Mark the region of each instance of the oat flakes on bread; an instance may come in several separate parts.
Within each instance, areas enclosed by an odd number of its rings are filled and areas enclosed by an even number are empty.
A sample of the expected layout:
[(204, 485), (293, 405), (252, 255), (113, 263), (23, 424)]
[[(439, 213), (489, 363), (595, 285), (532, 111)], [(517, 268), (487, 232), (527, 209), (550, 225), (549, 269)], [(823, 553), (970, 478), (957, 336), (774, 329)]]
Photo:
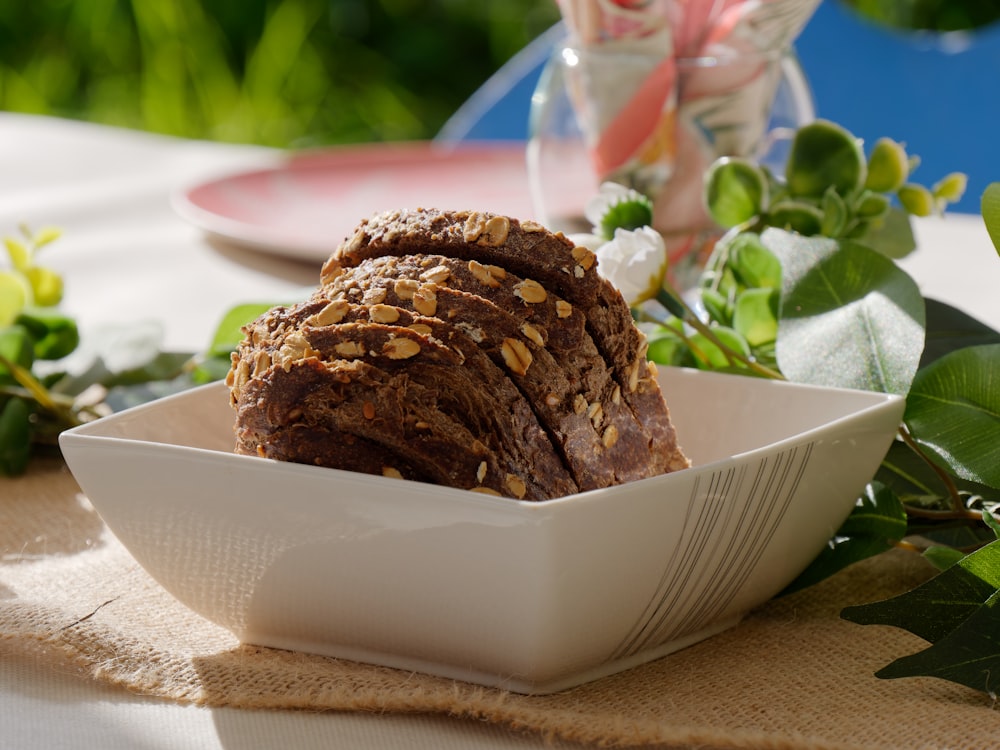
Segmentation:
[(646, 345), (621, 294), (597, 273), (594, 254), (534, 223), (486, 213), (417, 210), (382, 213), (363, 222), (323, 266), (320, 286), (309, 300), (289, 308), (275, 308), (247, 327), (228, 379), (236, 415), (237, 452), (404, 478), (529, 500), (541, 500), (687, 468), (652, 366), (645, 360)]

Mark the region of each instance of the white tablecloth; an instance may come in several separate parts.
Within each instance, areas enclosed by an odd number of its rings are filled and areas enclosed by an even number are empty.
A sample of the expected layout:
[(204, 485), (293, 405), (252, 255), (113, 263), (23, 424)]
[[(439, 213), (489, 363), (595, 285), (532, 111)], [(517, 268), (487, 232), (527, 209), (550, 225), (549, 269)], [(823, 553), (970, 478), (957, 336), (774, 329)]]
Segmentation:
[[(66, 236), (44, 252), (44, 263), (61, 271), (68, 285), (64, 306), (77, 317), (83, 329), (124, 320), (147, 319), (164, 322), (164, 349), (193, 350), (203, 349), (223, 312), (237, 302), (283, 299), (317, 283), (318, 267), (211, 241), (172, 212), (168, 197), (174, 189), (220, 173), (274, 163), (280, 155), (264, 149), (182, 141), (53, 119), (0, 114), (0, 234), (12, 234), (22, 222), (36, 228), (56, 224)], [(0, 748), (46, 749), (96, 747), (106, 750), (146, 748), (481, 748), (568, 747), (512, 733), (492, 725), (430, 716), (245, 711), (184, 706), (139, 697), (55, 671), (43, 658), (26, 657), (0, 642)], [(952, 215), (943, 220), (925, 220), (918, 224), (919, 251), (903, 263), (929, 295), (948, 301), (980, 318), (1000, 326), (1000, 263), (979, 217)]]

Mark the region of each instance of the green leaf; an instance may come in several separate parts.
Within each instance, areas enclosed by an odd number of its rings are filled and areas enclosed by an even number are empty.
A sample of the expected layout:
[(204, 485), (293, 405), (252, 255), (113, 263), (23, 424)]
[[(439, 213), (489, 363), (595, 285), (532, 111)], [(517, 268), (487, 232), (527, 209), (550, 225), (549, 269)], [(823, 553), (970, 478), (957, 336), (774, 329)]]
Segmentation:
[(983, 521), (993, 532), (997, 539), (1000, 539), (1000, 521), (996, 518), (987, 510), (983, 510)]
[[(961, 625), (1000, 588), (1000, 541), (996, 541), (962, 558), (960, 562), (912, 590), (891, 599), (847, 608), (840, 613), (843, 618), (862, 625), (877, 624), (902, 628), (932, 643), (938, 642)], [(994, 632), (1000, 636), (1000, 626)], [(1000, 647), (995, 652), (1000, 655)]]
[(877, 482), (872, 482), (866, 487), (865, 492), (858, 500), (853, 511), (838, 531), (838, 535), (854, 537), (868, 537), (882, 541), (887, 549), (903, 538), (907, 531), (907, 518), (905, 509), (897, 496), (888, 488)]
[(31, 289), (26, 279), (19, 273), (4, 271), (0, 271), (0, 326), (6, 326), (13, 322), (20, 311), (31, 299)]
[(817, 235), (821, 233), (823, 227), (824, 217), (823, 211), (817, 207), (804, 201), (788, 200), (782, 200), (774, 204), (768, 212), (767, 223), (771, 226), (809, 236)]
[(14, 269), (22, 272), (30, 266), (31, 260), (31, 254), (27, 247), (20, 241), (6, 236), (3, 241), (12, 265)]
[(22, 474), (26, 468), (30, 454), (31, 444), (30, 440), (31, 426), (30, 421), (31, 411), (26, 401), (20, 398), (8, 398), (0, 410), (0, 474), (11, 476)]
[(169, 381), (179, 376), (191, 360), (192, 354), (184, 352), (157, 352), (153, 358), (127, 370), (117, 370), (101, 379), (102, 384), (108, 387), (142, 384), (159, 381)]
[(850, 216), (846, 202), (831, 186), (824, 194), (821, 204), (822, 210), (822, 222), (820, 234), (830, 237), (837, 237), (841, 235), (848, 225)]
[(820, 198), (830, 186), (845, 197), (861, 189), (867, 177), (867, 165), (860, 140), (841, 126), (825, 120), (818, 120), (800, 128), (795, 134), (786, 168), (786, 180), (790, 193), (794, 196)]
[[(723, 350), (702, 333), (695, 333), (690, 338), (690, 347), (697, 367), (704, 369), (724, 369), (733, 366)], [(733, 329), (725, 326), (714, 326), (711, 330), (715, 337), (727, 348), (745, 357), (750, 355), (750, 348), (743, 336)]]
[(891, 204), (887, 197), (878, 193), (874, 193), (869, 190), (865, 190), (859, 196), (855, 204), (855, 212), (860, 218), (867, 219), (874, 219), (882, 217), (889, 211)]
[(876, 556), (886, 551), (887, 546), (882, 540), (867, 536), (851, 537), (838, 535), (829, 541), (820, 553), (798, 577), (781, 592), (782, 596), (804, 589), (830, 577), (853, 563)]
[[(948, 509), (952, 505), (949, 490), (938, 473), (917, 452), (901, 441), (894, 441), (878, 470), (875, 478), (895, 493), (904, 504), (933, 509)], [(956, 488), (964, 497), (981, 497), (989, 501), (1000, 501), (1000, 490), (956, 477), (950, 477)], [(930, 528), (911, 519), (911, 533), (921, 533)], [(967, 543), (989, 541), (986, 537), (966, 538)]]
[(921, 362), (921, 368), (952, 351), (972, 346), (1000, 343), (1000, 333), (979, 320), (941, 301), (925, 298), (926, 318), (926, 340)]
[(910, 218), (908, 214), (900, 209), (894, 207), (887, 210), (881, 217), (861, 224), (859, 232), (851, 237), (856, 241), (893, 259), (902, 259), (916, 249), (916, 243)]
[(742, 292), (735, 301), (733, 316), (732, 327), (739, 332), (751, 347), (761, 346), (776, 339), (778, 327), (777, 313), (779, 296), (776, 289), (754, 288)]
[(779, 289), (781, 284), (781, 265), (777, 257), (764, 246), (758, 234), (746, 232), (738, 235), (731, 241), (728, 250), (728, 266), (740, 283), (748, 287)]
[(32, 235), (31, 239), (36, 251), (56, 240), (62, 236), (62, 230), (56, 227), (44, 227)]
[(701, 301), (710, 319), (711, 320), (723, 325), (731, 325), (731, 310), (727, 298), (717, 291), (711, 288), (701, 288), (700, 293)]
[(892, 599), (845, 609), (841, 614), (844, 619), (861, 624), (880, 624), (902, 628), (930, 642), (931, 646), (919, 652), (897, 659), (877, 672), (875, 676), (886, 679), (919, 676), (929, 676), (945, 679), (995, 696), (1000, 672), (1000, 539), (967, 556), (917, 588)]
[(947, 202), (958, 202), (964, 195), (967, 185), (968, 177), (963, 173), (954, 172), (948, 175), (932, 186), (932, 192), (936, 200)]
[(106, 405), (114, 411), (120, 411), (187, 390), (198, 383), (186, 373), (178, 374), (174, 373), (173, 377), (166, 377), (118, 383), (109, 388), (105, 400)]
[(932, 546), (923, 551), (922, 556), (936, 568), (942, 571), (950, 567), (961, 560), (966, 554), (952, 547), (942, 546)]
[(108, 324), (88, 330), (87, 339), (84, 343), (91, 355), (99, 358), (110, 373), (127, 372), (141, 368), (159, 356), (163, 333), (162, 323), (154, 320), (138, 320), (124, 324)]
[(50, 309), (40, 308), (26, 308), (18, 317), (16, 322), (28, 330), (34, 340), (34, 354), (36, 359), (55, 360), (67, 356), (79, 345), (79, 332), (75, 320)]
[(936, 464), (964, 479), (1000, 488), (1000, 343), (966, 348), (947, 354), (921, 370), (915, 378), (907, 400), (904, 420), (914, 439)]
[(244, 338), (242, 327), (248, 324), (267, 311), (275, 307), (275, 303), (246, 303), (235, 306), (227, 311), (217, 326), (207, 352), (211, 356), (225, 355), (234, 350)]
[(902, 145), (889, 138), (880, 138), (873, 147), (868, 163), (868, 173), (865, 185), (868, 189), (883, 193), (892, 192), (901, 187), (909, 176), (909, 167), (907, 154)]
[(776, 353), (780, 369), (791, 381), (901, 394), (906, 394), (916, 371), (924, 341), (924, 301), (915, 282), (885, 256), (855, 243), (824, 238), (807, 238), (769, 228), (762, 236), (763, 243), (782, 261), (783, 278)]
[(193, 355), (189, 353), (156, 351), (151, 358), (142, 357), (135, 360), (136, 366), (128, 369), (110, 368), (100, 356), (88, 360), (88, 366), (84, 369), (62, 374), (49, 388), (54, 393), (74, 397), (85, 391), (88, 387), (97, 384), (109, 389), (147, 384), (156, 381), (170, 381), (182, 375), (193, 366)]
[[(898, 659), (876, 673), (876, 677), (887, 679), (906, 677), (927, 676), (939, 678), (974, 688), (994, 697), (1000, 686), (1000, 607), (1000, 591), (997, 591), (966, 620), (947, 635), (923, 651)], [(1000, 556), (996, 564), (1000, 567)]]
[(988, 232), (996, 251), (1000, 254), (1000, 182), (994, 182), (987, 186), (981, 198), (981, 213)]
[[(34, 359), (34, 342), (27, 329), (19, 325), (12, 325), (0, 329), (0, 356), (12, 363), (28, 369), (32, 366)], [(0, 361), (0, 379), (10, 374), (7, 368)]]
[(667, 333), (661, 327), (658, 332), (652, 333), (648, 340), (649, 347), (647, 353), (647, 358), (658, 364), (670, 366), (681, 366), (691, 357), (686, 343), (675, 333)]
[(934, 198), (929, 189), (921, 185), (915, 184), (907, 184), (900, 187), (897, 193), (900, 203), (910, 213), (919, 217), (926, 217), (934, 213), (936, 205)]
[(757, 165), (749, 160), (733, 157), (723, 157), (712, 164), (705, 178), (704, 199), (709, 214), (714, 221), (724, 228), (729, 228), (748, 222), (761, 214), (768, 202), (768, 184), (767, 177)]
[(38, 266), (33, 266), (23, 271), (30, 284), (33, 292), (33, 304), (43, 307), (57, 305), (63, 297), (63, 281), (61, 276), (50, 269)]
[(224, 379), (228, 374), (231, 367), (231, 360), (229, 356), (211, 356), (193, 362), (190, 372), (191, 379), (194, 384), (203, 384)]
[(807, 587), (827, 578), (851, 564), (884, 552), (905, 536), (907, 529), (907, 519), (904, 507), (892, 491), (877, 482), (872, 482), (867, 487), (843, 525), (811, 564), (781, 593), (786, 594)]

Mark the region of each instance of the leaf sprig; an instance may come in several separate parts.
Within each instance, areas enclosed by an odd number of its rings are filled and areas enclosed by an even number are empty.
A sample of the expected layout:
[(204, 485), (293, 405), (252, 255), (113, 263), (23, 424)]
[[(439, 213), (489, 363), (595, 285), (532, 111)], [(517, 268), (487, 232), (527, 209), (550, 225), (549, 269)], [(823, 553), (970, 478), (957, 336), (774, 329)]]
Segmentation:
[(76, 321), (59, 310), (64, 281), (58, 272), (36, 264), (38, 251), (60, 237), (60, 230), (48, 229), (35, 233), (22, 226), (19, 237), (4, 238), (10, 267), (0, 270), (0, 475), (17, 476), (25, 471), (33, 454), (56, 448), (58, 433), (108, 413), (198, 384), (223, 377), (229, 366), (229, 353), (239, 338), (239, 326), (262, 311), (260, 305), (238, 306), (222, 321), (208, 350), (198, 354), (161, 351), (162, 328), (159, 324), (141, 320), (125, 326), (109, 326), (91, 331), (83, 347)]
[(36, 233), (24, 224), (20, 228), (20, 237), (5, 237), (3, 241), (9, 261), (9, 268), (0, 272), (0, 326), (10, 325), (25, 307), (49, 307), (57, 305), (62, 300), (63, 290), (62, 278), (57, 272), (36, 263), (36, 257), (42, 249), (61, 236), (60, 229), (48, 227)]
[[(820, 555), (787, 591), (808, 586), (859, 560), (895, 547), (913, 550), (949, 574), (933, 595), (921, 593), (890, 610), (855, 608), (844, 615), (856, 621), (879, 621), (906, 627), (916, 619), (941, 628), (931, 649), (879, 672), (883, 678), (929, 673), (981, 689), (996, 689), (981, 676), (984, 663), (1000, 674), (1000, 583), (987, 579), (965, 605), (961, 622), (954, 615), (960, 594), (948, 584), (987, 565), (1000, 570), (1000, 542), (994, 540), (1000, 489), (1000, 333), (941, 302), (923, 298), (916, 284), (895, 262), (915, 248), (910, 217), (941, 213), (966, 190), (965, 175), (950, 174), (929, 188), (911, 180), (918, 162), (899, 143), (881, 138), (866, 157), (862, 142), (837, 124), (819, 121), (796, 132), (784, 174), (779, 178), (751, 160), (719, 159), (706, 173), (704, 200), (709, 214), (723, 230), (695, 290), (682, 293), (665, 277), (657, 309), (646, 304), (634, 310), (650, 338), (649, 356), (657, 362), (825, 385), (898, 393), (907, 399), (899, 436), (849, 518)], [(997, 182), (983, 194), (983, 218), (996, 247), (1000, 250), (1000, 186)]]

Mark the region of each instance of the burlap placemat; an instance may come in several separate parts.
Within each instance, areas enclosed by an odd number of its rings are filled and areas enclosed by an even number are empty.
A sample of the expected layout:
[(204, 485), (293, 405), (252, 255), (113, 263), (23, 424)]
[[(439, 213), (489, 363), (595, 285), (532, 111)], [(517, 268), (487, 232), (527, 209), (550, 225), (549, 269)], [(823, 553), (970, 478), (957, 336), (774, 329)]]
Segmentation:
[(844, 750), (850, 748), (989, 748), (1000, 744), (1000, 714), (985, 695), (942, 681), (922, 678), (881, 682), (871, 674), (890, 660), (923, 647), (919, 639), (893, 628), (857, 626), (838, 619), (842, 606), (887, 597), (916, 585), (930, 574), (926, 565), (909, 553), (892, 553), (859, 565), (807, 591), (767, 604), (730, 631), (647, 665), (555, 695), (529, 697), (428, 676), (323, 657), (241, 645), (227, 632), (183, 608), (151, 580), (107, 530), (61, 462), (42, 461), (25, 477), (0, 481), (0, 637), (11, 646), (69, 664), (90, 676), (142, 694), (212, 706), (440, 713), (489, 721), (549, 737), (608, 746), (666, 745), (679, 747)]

